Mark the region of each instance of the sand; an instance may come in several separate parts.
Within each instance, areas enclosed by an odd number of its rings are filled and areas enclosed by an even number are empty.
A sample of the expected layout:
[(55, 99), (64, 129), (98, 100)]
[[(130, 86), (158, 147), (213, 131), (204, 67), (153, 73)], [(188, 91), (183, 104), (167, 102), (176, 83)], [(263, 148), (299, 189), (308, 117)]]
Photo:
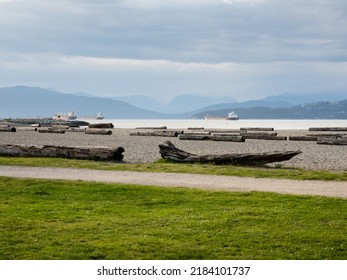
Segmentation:
[[(161, 158), (160, 157), (158, 145), (168, 140), (172, 142), (179, 148), (193, 153), (202, 154), (245, 153), (297, 150), (301, 150), (303, 153), (285, 162), (271, 164), (284, 167), (297, 168), (302, 168), (316, 170), (347, 171), (347, 146), (327, 145), (318, 145), (314, 142), (296, 141), (252, 140), (248, 139), (244, 142), (239, 143), (231, 142), (195, 141), (180, 140), (177, 138), (169, 137), (129, 136), (130, 129), (112, 129), (112, 135), (89, 135), (79, 132), (67, 132), (64, 134), (45, 134), (32, 131), (23, 131), (19, 130), (15, 133), (3, 132), (0, 133), (0, 144), (50, 145), (83, 146), (91, 146), (124, 147), (124, 162), (129, 163), (140, 163), (153, 162)], [(305, 135), (308, 131), (301, 130), (295, 131), (284, 130), (282, 131), (277, 131), (279, 136), (300, 135)]]

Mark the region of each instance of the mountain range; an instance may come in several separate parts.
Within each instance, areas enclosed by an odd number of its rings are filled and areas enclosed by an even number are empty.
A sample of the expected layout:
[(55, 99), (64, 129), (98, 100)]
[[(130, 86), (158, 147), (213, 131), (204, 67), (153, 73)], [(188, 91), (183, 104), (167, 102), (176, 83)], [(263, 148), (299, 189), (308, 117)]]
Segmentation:
[(44, 89), (39, 87), (16, 86), (12, 87), (0, 88), (0, 118), (12, 117), (16, 118), (45, 117), (51, 117), (56, 113), (74, 111), (80, 117), (86, 115), (95, 115), (101, 111), (106, 118), (133, 119), (152, 119), (202, 118), (207, 114), (212, 115), (225, 116), (228, 111), (235, 110), (241, 118), (266, 118), (273, 119), (290, 118), (294, 119), (307, 118), (347, 118), (345, 104), (346, 106), (347, 94), (322, 92), (309, 94), (287, 93), (276, 96), (270, 96), (263, 99), (243, 102), (236, 102), (232, 97), (207, 97), (189, 94), (178, 96), (166, 104), (143, 95), (129, 96), (97, 97), (87, 93), (61, 93), (53, 89)]

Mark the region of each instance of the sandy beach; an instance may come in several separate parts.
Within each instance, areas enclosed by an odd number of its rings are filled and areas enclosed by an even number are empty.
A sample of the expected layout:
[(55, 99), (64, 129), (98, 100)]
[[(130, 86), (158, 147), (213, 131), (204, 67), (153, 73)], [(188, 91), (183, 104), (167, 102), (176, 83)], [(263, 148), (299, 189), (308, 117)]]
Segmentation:
[[(112, 129), (112, 135), (87, 135), (81, 132), (67, 132), (64, 134), (50, 134), (19, 130), (15, 133), (4, 132), (0, 133), (0, 144), (50, 145), (83, 146), (98, 146), (117, 147), (121, 146), (125, 148), (124, 157), (124, 163), (140, 163), (153, 162), (161, 158), (159, 152), (158, 145), (163, 143), (168, 140), (175, 144), (178, 148), (197, 154), (205, 154), (244, 153), (254, 153), (274, 151), (302, 150), (302, 154), (295, 157), (288, 161), (279, 163), (283, 167), (312, 169), (319, 170), (343, 171), (347, 170), (347, 146), (327, 145), (318, 145), (314, 142), (297, 141), (255, 140), (248, 139), (243, 143), (231, 142), (198, 141), (180, 140), (175, 137), (131, 136), (128, 133), (134, 129)], [(281, 131), (276, 131), (279, 136), (307, 135), (308, 130), (298, 130), (294, 131), (286, 130)]]

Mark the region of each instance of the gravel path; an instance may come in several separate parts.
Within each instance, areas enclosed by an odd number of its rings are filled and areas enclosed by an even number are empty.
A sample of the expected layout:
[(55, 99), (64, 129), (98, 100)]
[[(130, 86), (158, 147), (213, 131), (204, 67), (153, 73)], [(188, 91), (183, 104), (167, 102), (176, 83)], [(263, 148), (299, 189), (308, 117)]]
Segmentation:
[(24, 178), (58, 179), (69, 180), (79, 180), (101, 182), (118, 183), (173, 187), (185, 187), (202, 189), (232, 191), (252, 191), (273, 192), (285, 194), (312, 195), (347, 198), (347, 182), (341, 182), (307, 181), (299, 180), (265, 179), (223, 176), (189, 174), (167, 173), (159, 173), (112, 171), (106, 171), (82, 169), (77, 170), (64, 168), (19, 167), (13, 166), (0, 166), (0, 176), (4, 176)]

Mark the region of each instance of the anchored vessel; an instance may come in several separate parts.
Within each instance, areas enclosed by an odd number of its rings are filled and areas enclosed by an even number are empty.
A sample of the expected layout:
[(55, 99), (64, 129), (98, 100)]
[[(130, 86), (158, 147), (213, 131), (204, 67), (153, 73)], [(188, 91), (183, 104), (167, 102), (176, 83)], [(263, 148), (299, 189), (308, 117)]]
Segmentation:
[(236, 113), (232, 111), (232, 112), (227, 113), (227, 116), (225, 117), (217, 116), (213, 116), (207, 115), (205, 116), (205, 120), (224, 120), (222, 119), (231, 120), (238, 120), (239, 118), (240, 117)]

